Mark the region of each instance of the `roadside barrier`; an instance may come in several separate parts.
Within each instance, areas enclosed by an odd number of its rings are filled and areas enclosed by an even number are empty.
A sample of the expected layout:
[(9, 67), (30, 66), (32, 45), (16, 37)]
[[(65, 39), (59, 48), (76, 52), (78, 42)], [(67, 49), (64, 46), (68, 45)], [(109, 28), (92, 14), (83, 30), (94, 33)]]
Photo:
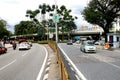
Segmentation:
[(49, 46), (57, 53), (58, 62), (57, 60), (59, 66), (60, 76), (61, 76), (61, 80), (87, 80), (83, 78), (80, 77), (82, 77), (80, 71), (79, 73), (79, 69), (78, 71), (77, 69), (69, 59), (63, 52), (64, 51), (60, 51), (62, 50), (57, 46), (55, 42), (51, 41), (48, 41)]
[(57, 61), (59, 66), (60, 76), (61, 76), (61, 80), (69, 80), (67, 71), (65, 67), (64, 62), (63, 62), (59, 51), (55, 42), (53, 41), (48, 41), (48, 44), (53, 50), (54, 51), (57, 53), (57, 57), (58, 61)]

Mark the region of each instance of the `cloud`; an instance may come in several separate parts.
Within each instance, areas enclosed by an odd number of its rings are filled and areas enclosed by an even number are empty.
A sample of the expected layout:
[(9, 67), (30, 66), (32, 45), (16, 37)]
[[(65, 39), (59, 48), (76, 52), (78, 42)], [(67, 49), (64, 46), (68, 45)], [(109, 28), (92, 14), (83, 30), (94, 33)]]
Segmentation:
[(0, 2), (2, 3), (13, 4), (18, 4), (19, 3), (18, 0), (1, 0)]

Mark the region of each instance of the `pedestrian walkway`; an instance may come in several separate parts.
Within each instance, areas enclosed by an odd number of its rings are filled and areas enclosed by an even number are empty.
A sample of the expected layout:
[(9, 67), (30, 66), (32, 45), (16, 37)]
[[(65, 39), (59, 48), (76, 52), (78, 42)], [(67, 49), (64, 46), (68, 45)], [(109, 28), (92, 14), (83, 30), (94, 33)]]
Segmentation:
[(12, 47), (12, 45), (10, 44), (5, 44), (5, 47), (8, 48)]
[(44, 80), (62, 80), (60, 78), (60, 74), (59, 67), (57, 61), (57, 54), (47, 45), (44, 46), (47, 48), (49, 54), (47, 66), (45, 72), (46, 70), (45, 74), (46, 73), (43, 79)]

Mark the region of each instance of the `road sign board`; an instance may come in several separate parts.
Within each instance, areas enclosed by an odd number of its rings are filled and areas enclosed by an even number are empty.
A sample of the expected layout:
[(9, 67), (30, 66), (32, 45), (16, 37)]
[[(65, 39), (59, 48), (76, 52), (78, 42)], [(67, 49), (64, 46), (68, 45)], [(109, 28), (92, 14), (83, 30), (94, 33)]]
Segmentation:
[(59, 15), (58, 14), (54, 14), (53, 17), (53, 21), (55, 22), (59, 22)]

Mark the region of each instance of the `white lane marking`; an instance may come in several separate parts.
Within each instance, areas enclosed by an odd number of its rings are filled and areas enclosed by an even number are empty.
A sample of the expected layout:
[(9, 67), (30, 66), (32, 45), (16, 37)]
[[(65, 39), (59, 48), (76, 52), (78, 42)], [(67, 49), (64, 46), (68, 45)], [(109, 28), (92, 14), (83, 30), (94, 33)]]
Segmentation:
[(8, 64), (4, 66), (1, 68), (0, 69), (1, 70), (2, 70), (9, 66), (15, 62), (16, 62), (16, 59), (14, 60)]
[(109, 62), (114, 62), (115, 60), (113, 58), (109, 57), (104, 57), (99, 55), (97, 56), (98, 55), (94, 56), (92, 54), (93, 57), (103, 62), (105, 62), (105, 63), (110, 65), (116, 68), (120, 69), (120, 66), (115, 65), (115, 64)]
[(46, 57), (45, 58), (42, 66), (36, 79), (36, 80), (40, 80), (45, 67), (45, 65), (47, 61), (48, 56), (48, 52), (46, 48), (43, 46), (44, 49), (46, 53)]
[(58, 46), (63, 53), (67, 59), (71, 64), (77, 73), (78, 76), (79, 74), (79, 78), (81, 78), (83, 80), (88, 80), (86, 78), (79, 70), (72, 61), (66, 54), (62, 48), (58, 45)]
[(21, 56), (24, 56), (28, 54), (29, 53), (26, 53)]
[(110, 65), (119, 69), (120, 69), (120, 67), (116, 65), (111, 63), (105, 62), (106, 63)]

